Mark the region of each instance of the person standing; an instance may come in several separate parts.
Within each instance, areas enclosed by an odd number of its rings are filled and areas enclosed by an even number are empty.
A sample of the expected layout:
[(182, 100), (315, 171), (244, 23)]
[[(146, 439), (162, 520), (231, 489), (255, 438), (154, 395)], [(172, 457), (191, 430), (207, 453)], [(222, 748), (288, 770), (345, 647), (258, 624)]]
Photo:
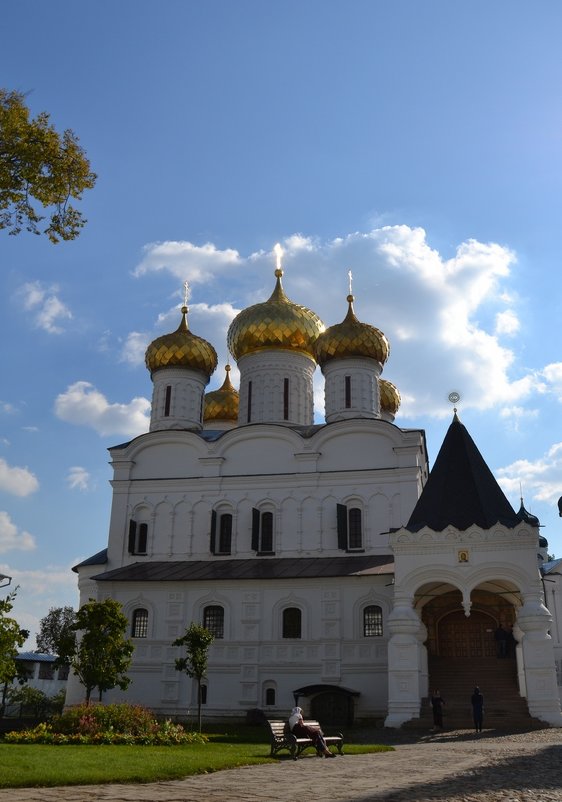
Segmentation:
[(471, 697), (471, 702), (473, 715), (473, 719), (476, 732), (482, 732), (483, 720), (483, 714), (484, 698), (478, 686), (476, 686)]
[(432, 706), (434, 729), (436, 728), (443, 729), (443, 709), (445, 702), (441, 696), (439, 690), (434, 690), (430, 698), (430, 702)]

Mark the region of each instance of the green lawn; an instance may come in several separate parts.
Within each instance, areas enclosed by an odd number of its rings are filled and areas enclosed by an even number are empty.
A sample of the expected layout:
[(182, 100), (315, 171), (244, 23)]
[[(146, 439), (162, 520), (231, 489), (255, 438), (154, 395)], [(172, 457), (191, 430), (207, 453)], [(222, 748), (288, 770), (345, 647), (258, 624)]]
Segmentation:
[[(210, 743), (165, 747), (139, 746), (65, 746), (0, 744), (0, 788), (112, 783), (154, 782), (182, 778), (193, 774), (211, 772), (244, 765), (253, 765), (291, 759), (288, 752), (272, 760), (269, 756), (269, 744), (265, 728), (239, 727), (226, 733), (209, 735)], [(360, 754), (387, 750), (391, 747), (368, 744), (351, 744), (343, 749), (346, 754)], [(309, 750), (301, 759), (314, 759), (314, 750)]]

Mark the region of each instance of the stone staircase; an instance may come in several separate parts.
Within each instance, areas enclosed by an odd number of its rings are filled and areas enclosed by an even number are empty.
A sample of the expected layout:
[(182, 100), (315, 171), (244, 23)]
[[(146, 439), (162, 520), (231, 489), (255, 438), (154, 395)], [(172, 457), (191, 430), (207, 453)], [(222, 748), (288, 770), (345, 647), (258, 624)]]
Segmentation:
[[(519, 695), (516, 671), (516, 660), (509, 658), (449, 658), (431, 657), (429, 661), (429, 689), (439, 689), (446, 703), (444, 710), (444, 729), (469, 729), (473, 727), (470, 699), (474, 687), (478, 685), (484, 697), (484, 728), (502, 729), (523, 728), (543, 725), (529, 714), (526, 700)], [(433, 725), (432, 711), (429, 699), (422, 699), (421, 716), (404, 726), (409, 729), (430, 729)]]

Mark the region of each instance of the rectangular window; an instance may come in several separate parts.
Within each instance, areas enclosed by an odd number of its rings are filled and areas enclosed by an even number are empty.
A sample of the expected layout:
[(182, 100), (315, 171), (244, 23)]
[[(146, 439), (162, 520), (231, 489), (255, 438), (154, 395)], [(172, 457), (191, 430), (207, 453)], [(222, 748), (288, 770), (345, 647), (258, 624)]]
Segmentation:
[(349, 511), (348, 545), (349, 550), (362, 549), (362, 511), (358, 508), (351, 508)]
[(364, 637), (379, 637), (383, 635), (382, 610), (380, 606), (375, 605), (371, 605), (364, 608), (363, 617), (363, 633)]
[(204, 608), (203, 617), (203, 626), (217, 639), (224, 639), (224, 610), (222, 606), (218, 605), (211, 605)]
[(301, 632), (302, 614), (300, 609), (292, 607), (283, 610), (282, 625), (282, 637), (292, 639), (301, 639)]
[(232, 515), (228, 513), (220, 515), (219, 538), (219, 553), (224, 554), (231, 554), (232, 524)]
[(66, 664), (65, 665), (61, 665), (58, 670), (58, 680), (59, 680), (63, 681), (68, 679), (70, 671), (70, 666)]
[(273, 553), (273, 512), (265, 512), (261, 514), (260, 550), (261, 553)]
[(140, 608), (135, 610), (133, 614), (132, 631), (131, 636), (134, 638), (146, 638), (148, 634), (148, 612), (145, 608)]
[(134, 519), (131, 519), (129, 525), (128, 548), (129, 553), (134, 554), (147, 554), (147, 545), (148, 525), (145, 523), (138, 524)]
[(41, 662), (39, 666), (39, 673), (38, 678), (44, 680), (50, 680), (54, 678), (54, 668), (52, 662), (45, 663)]
[(248, 381), (248, 396), (247, 419), (247, 423), (251, 422), (252, 406), (252, 381)]
[(165, 403), (164, 416), (167, 417), (170, 415), (171, 398), (171, 394), (172, 388), (169, 384), (166, 388)]
[(349, 409), (351, 406), (351, 376), (345, 376), (345, 408)]
[(284, 420), (289, 420), (289, 379), (285, 377), (284, 382)]

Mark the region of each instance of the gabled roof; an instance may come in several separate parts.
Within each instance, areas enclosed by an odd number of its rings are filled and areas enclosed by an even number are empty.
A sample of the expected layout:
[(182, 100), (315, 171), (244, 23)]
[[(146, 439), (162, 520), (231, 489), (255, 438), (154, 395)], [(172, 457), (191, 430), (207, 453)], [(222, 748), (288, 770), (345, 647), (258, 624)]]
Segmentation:
[(78, 572), (79, 568), (90, 565), (102, 565), (107, 563), (108, 559), (107, 555), (108, 549), (106, 548), (98, 552), (92, 556), (86, 559), (72, 568), (73, 572)]
[(418, 531), (426, 526), (435, 531), (441, 531), (451, 525), (462, 531), (474, 525), (487, 530), (499, 523), (509, 528), (515, 528), (521, 521), (504, 494), (468, 432), (455, 413), (427, 482), (406, 527), (410, 531)]
[(394, 571), (394, 558), (389, 555), (366, 556), (340, 556), (332, 558), (260, 558), (229, 560), (181, 561), (156, 561), (136, 563), (99, 574), (91, 578), (97, 581), (128, 581), (139, 582), (162, 581), (207, 581), (317, 578), (371, 575), (392, 575)]

